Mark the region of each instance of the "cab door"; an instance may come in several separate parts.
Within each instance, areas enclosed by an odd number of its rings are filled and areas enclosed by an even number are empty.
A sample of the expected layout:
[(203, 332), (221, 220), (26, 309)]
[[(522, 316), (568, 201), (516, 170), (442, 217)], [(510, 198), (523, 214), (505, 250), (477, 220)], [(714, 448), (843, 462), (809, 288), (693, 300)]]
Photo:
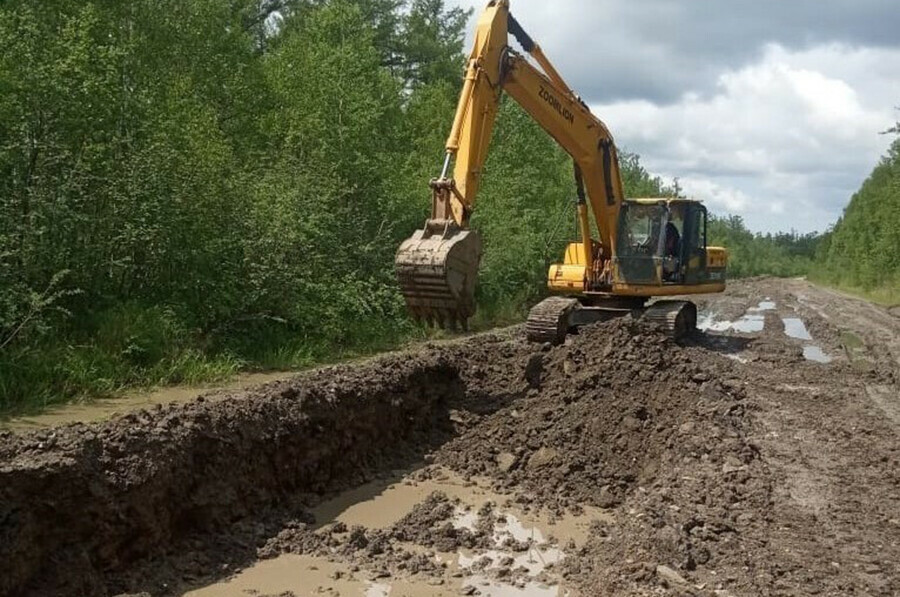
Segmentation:
[(662, 240), (661, 229), (668, 216), (668, 211), (664, 203), (647, 204), (625, 201), (621, 209), (618, 230), (617, 253), (614, 259), (614, 279), (617, 284), (658, 286), (662, 284), (661, 276), (662, 268), (661, 250)]
[(684, 272), (684, 283), (689, 285), (706, 283), (708, 277), (707, 262), (707, 209), (701, 204), (689, 204), (686, 210), (685, 217), (682, 251), (682, 262), (685, 266)]

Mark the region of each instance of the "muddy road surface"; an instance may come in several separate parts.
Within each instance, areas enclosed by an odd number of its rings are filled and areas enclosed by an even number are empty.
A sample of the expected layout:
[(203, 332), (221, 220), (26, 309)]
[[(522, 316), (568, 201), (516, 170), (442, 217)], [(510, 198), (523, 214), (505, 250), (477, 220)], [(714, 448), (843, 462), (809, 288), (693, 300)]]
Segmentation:
[(624, 319), (592, 327), (557, 347), (529, 345), (518, 328), (391, 354), (363, 363), (327, 368), (231, 395), (137, 411), (103, 422), (0, 435), (0, 595), (382, 596), (457, 595), (509, 596), (620, 595), (900, 595), (900, 319), (894, 312), (799, 281), (762, 279), (732, 283), (727, 294), (700, 299), (702, 333), (678, 346), (638, 321)]

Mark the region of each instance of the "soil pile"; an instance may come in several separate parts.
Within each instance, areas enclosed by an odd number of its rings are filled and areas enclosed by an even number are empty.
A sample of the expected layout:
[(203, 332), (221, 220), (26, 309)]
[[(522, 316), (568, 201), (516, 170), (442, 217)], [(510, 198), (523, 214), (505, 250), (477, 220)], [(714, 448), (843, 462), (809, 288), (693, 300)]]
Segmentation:
[(616, 525), (596, 525), (591, 541), (578, 557), (564, 563), (567, 577), (590, 593), (627, 594), (671, 588), (678, 591), (704, 584), (702, 570), (737, 570), (742, 579), (747, 547), (734, 541), (740, 532), (765, 535), (765, 513), (770, 503), (771, 483), (754, 444), (748, 438), (751, 429), (743, 380), (732, 362), (698, 346), (681, 347), (639, 322), (627, 318), (585, 329), (562, 345), (532, 356), (526, 371), (531, 388), (524, 398), (477, 421), (437, 452), (436, 461), (464, 475), (492, 477), (496, 490), (513, 494), (520, 506), (577, 511), (585, 505), (616, 509)]
[(620, 504), (633, 488), (656, 480), (660, 473), (688, 456), (700, 455), (719, 465), (731, 456), (743, 464), (754, 458), (753, 450), (740, 440), (745, 410), (743, 384), (730, 370), (730, 363), (699, 348), (681, 348), (663, 335), (629, 318), (586, 329), (560, 346), (532, 356), (526, 368), (531, 387), (523, 399), (478, 421), (440, 450), (436, 462), (469, 476), (489, 476), (496, 479), (496, 489), (518, 494), (518, 502), (557, 510), (578, 509), (583, 505), (610, 507)]

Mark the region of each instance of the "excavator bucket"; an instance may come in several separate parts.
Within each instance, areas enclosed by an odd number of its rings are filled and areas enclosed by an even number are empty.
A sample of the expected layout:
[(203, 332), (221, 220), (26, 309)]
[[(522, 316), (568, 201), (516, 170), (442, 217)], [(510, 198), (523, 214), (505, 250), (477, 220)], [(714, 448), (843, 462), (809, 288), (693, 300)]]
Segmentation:
[(450, 221), (430, 220), (422, 230), (418, 230), (400, 246), (395, 259), (395, 264), (399, 283), (408, 308), (413, 317), (430, 325), (453, 329), (459, 326), (465, 329), (469, 318), (475, 313), (475, 288), (482, 251), (482, 243), (479, 234), (472, 230), (462, 230)]

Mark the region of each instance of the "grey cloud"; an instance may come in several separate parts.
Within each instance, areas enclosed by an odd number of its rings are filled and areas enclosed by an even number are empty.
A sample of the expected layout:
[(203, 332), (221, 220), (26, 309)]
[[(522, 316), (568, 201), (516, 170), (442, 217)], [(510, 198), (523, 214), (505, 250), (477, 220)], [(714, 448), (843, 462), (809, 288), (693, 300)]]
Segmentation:
[[(669, 0), (614, 1), (559, 0), (555, 2), (512, 1), (512, 10), (530, 33), (545, 49), (576, 90), (590, 103), (640, 98), (660, 103), (676, 102), (685, 92), (704, 94), (712, 93), (716, 73), (741, 66), (759, 58), (762, 47), (768, 43), (777, 43), (789, 49), (802, 49), (825, 43), (837, 42), (857, 46), (900, 47), (900, 11), (895, 0), (759, 0), (755, 1), (691, 0), (677, 2)], [(460, 4), (480, 10), (484, 3), (471, 0), (459, 0)]]
[[(686, 190), (718, 213), (739, 213), (754, 230), (824, 230), (840, 216), (842, 209), (891, 141), (877, 134), (897, 121), (892, 107), (900, 101), (900, 13), (896, 0), (595, 0), (512, 0), (513, 13), (544, 49), (568, 81), (611, 128), (620, 146), (639, 153), (646, 168), (667, 178), (680, 177)], [(482, 8), (481, 0), (457, 0), (464, 5)]]

